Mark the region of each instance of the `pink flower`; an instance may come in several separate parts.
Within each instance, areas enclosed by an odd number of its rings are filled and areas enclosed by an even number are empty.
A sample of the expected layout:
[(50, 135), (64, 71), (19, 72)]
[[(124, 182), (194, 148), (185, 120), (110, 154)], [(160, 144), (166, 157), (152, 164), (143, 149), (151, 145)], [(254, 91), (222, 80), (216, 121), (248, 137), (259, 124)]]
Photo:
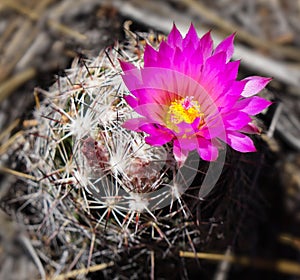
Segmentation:
[(161, 42), (158, 50), (153, 49), (150, 45), (146, 46), (144, 54), (144, 67), (139, 69), (129, 62), (120, 61), (124, 74), (123, 79), (131, 94), (124, 97), (127, 102), (141, 117), (128, 120), (124, 124), (125, 128), (149, 134), (144, 140), (151, 145), (158, 146), (173, 142), (173, 152), (179, 166), (182, 166), (187, 156), (190, 151), (197, 150), (202, 160), (213, 161), (218, 158), (218, 150), (222, 147), (222, 143), (226, 143), (234, 149), (241, 152), (251, 152), (256, 150), (252, 140), (243, 133), (258, 133), (258, 129), (252, 122), (251, 117), (259, 113), (270, 105), (269, 101), (255, 95), (264, 88), (271, 79), (257, 76), (253, 76), (239, 81), (237, 77), (239, 61), (230, 61), (234, 50), (233, 42), (234, 34), (222, 41), (217, 47), (213, 49), (213, 42), (209, 31), (200, 40), (192, 24), (184, 39), (175, 25), (166, 40)]

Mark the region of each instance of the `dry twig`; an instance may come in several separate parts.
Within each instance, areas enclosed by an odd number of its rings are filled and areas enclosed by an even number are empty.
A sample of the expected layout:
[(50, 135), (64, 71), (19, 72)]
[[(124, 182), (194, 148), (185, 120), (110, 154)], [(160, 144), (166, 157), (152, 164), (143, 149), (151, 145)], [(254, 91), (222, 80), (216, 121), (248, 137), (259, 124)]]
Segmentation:
[[(80, 33), (68, 27), (67, 26), (52, 20), (48, 20), (47, 22), (49, 25), (51, 27), (67, 36), (71, 37), (76, 40), (81, 41), (83, 41), (87, 39), (86, 35)], [(34, 21), (36, 21), (40, 19), (40, 17), (39, 13), (31, 10), (24, 6), (19, 3), (17, 3), (14, 1), (3, 0), (5, 5), (26, 16), (30, 19)], [(54, 1), (52, 0), (48, 0), (48, 2)]]
[(294, 262), (286, 260), (278, 260), (272, 261), (259, 258), (250, 258), (246, 256), (240, 256), (228, 255), (208, 253), (196, 253), (184, 251), (179, 252), (180, 257), (191, 258), (197, 258), (205, 260), (214, 261), (225, 261), (236, 264), (244, 266), (253, 267), (263, 269), (275, 270), (275, 271), (287, 274), (300, 276), (300, 267), (299, 263)]
[(80, 275), (98, 271), (102, 270), (114, 265), (114, 262), (110, 262), (108, 263), (100, 264), (92, 266), (88, 268), (79, 269), (75, 270), (62, 274), (59, 275), (53, 278), (51, 277), (47, 279), (56, 280), (64, 280), (69, 278), (73, 278)]
[(6, 98), (8, 97), (10, 93), (17, 89), (19, 87), (24, 83), (29, 80), (35, 77), (36, 73), (36, 70), (33, 68), (28, 68), (18, 73), (8, 80), (7, 81), (0, 84), (0, 102), (1, 102)]

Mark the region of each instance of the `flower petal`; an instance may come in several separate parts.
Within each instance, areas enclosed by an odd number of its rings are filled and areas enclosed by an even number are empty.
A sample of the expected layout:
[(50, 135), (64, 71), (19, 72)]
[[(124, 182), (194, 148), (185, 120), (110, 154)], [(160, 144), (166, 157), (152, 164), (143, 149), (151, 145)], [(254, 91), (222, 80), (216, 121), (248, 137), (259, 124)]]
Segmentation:
[(169, 142), (173, 139), (174, 135), (167, 129), (163, 127), (150, 123), (146, 123), (140, 127), (141, 130), (149, 134), (151, 134), (145, 138), (146, 143), (147, 143), (153, 146), (160, 146), (165, 144)]
[(124, 96), (125, 101), (130, 105), (133, 109), (138, 106), (138, 102), (136, 98), (130, 95), (125, 95), (127, 96)]
[(215, 54), (221, 52), (225, 52), (226, 54), (226, 62), (228, 62), (231, 58), (233, 54), (234, 50), (234, 46), (233, 43), (235, 35), (235, 34), (236, 33), (232, 34), (222, 41), (216, 48), (214, 52)]
[(120, 60), (119, 61), (120, 65), (123, 71), (126, 72), (124, 71), (129, 71), (133, 69), (136, 69), (136, 67), (131, 63)]
[(261, 91), (272, 79), (273, 78), (269, 78), (257, 76), (252, 76), (244, 79), (242, 80), (247, 82), (244, 89), (242, 93), (242, 96), (247, 97), (253, 96), (254, 95)]
[(246, 113), (238, 111), (230, 111), (232, 112), (225, 114), (227, 115), (223, 115), (223, 120), (227, 131), (228, 130), (238, 130), (242, 128), (253, 120)]
[(203, 160), (210, 161), (214, 161), (217, 159), (218, 155), (218, 149), (210, 141), (203, 138), (200, 138), (198, 142), (198, 149), (197, 149), (200, 156)]
[(139, 132), (141, 132), (140, 127), (145, 124), (149, 122), (148, 121), (146, 118), (140, 117), (142, 118), (136, 118), (130, 119), (124, 122), (122, 126), (127, 129)]
[(189, 150), (182, 149), (182, 148), (178, 141), (174, 140), (173, 151), (174, 156), (178, 166), (180, 169), (183, 166), (187, 158)]
[(196, 80), (200, 73), (200, 68), (202, 65), (204, 60), (203, 58), (203, 54), (202, 45), (195, 50), (190, 59), (190, 64), (195, 65), (199, 67), (199, 69), (195, 70), (195, 75), (194, 75)]
[(178, 137), (176, 138), (181, 147), (185, 147), (183, 148), (188, 151), (192, 151), (196, 149), (197, 149), (198, 145), (198, 141), (196, 137), (197, 136), (193, 136), (188, 138), (184, 137)]
[(174, 24), (172, 29), (170, 33), (167, 38), (167, 40), (168, 44), (172, 47), (181, 47), (182, 45), (182, 36), (178, 29), (177, 28), (175, 24)]
[(213, 78), (225, 68), (226, 58), (226, 53), (224, 52), (220, 52), (216, 54), (215, 54), (207, 59), (203, 70), (203, 76), (206, 80), (210, 80)]
[(227, 144), (231, 146), (234, 150), (236, 150), (240, 152), (252, 152), (256, 151), (256, 149), (252, 140), (247, 136), (241, 133), (232, 131), (227, 133), (227, 141), (226, 139)]
[(243, 112), (253, 116), (261, 112), (273, 103), (263, 98), (257, 96), (253, 96), (255, 97), (248, 98), (238, 101), (235, 107), (236, 108)]
[(174, 58), (174, 48), (169, 46), (165, 41), (162, 41), (160, 45), (160, 47), (157, 58), (157, 63), (155, 66), (157, 67), (170, 68), (172, 64), (172, 61), (174, 61), (173, 56)]
[(196, 47), (199, 40), (196, 29), (195, 28), (193, 24), (191, 24), (189, 29), (184, 39), (183, 40), (183, 48), (186, 48), (187, 45), (191, 43), (194, 47), (194, 48)]
[(259, 134), (261, 131), (257, 126), (252, 123), (247, 124), (246, 126), (239, 130), (240, 132), (250, 134)]
[(147, 43), (145, 48), (144, 55), (144, 67), (151, 67), (156, 66), (157, 61), (157, 57), (158, 53), (153, 47), (148, 44)]
[(240, 60), (235, 61), (229, 62), (228, 62), (225, 67), (223, 75), (224, 74), (226, 76), (226, 80), (235, 80), (237, 78), (239, 65), (240, 65)]
[(213, 48), (213, 41), (211, 37), (211, 33), (210, 31), (203, 35), (199, 41), (199, 47), (201, 48), (202, 52), (203, 59), (204, 61), (210, 56), (211, 56)]

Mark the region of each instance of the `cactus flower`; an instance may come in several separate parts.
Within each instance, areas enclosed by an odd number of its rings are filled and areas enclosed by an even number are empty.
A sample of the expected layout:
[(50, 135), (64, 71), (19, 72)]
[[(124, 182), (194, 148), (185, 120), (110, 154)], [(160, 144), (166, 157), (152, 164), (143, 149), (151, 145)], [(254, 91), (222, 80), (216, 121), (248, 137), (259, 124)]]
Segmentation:
[(122, 78), (130, 93), (124, 97), (126, 101), (140, 116), (126, 121), (123, 126), (128, 129), (147, 134), (145, 140), (149, 145), (158, 146), (171, 142), (173, 146), (173, 154), (180, 168), (183, 164), (190, 151), (197, 150), (202, 160), (213, 161), (217, 159), (219, 149), (224, 147), (224, 142), (239, 152), (252, 152), (256, 150), (253, 141), (245, 134), (256, 133), (260, 130), (253, 124), (253, 116), (261, 112), (270, 105), (269, 101), (255, 95), (263, 89), (271, 79), (265, 77), (253, 76), (237, 81), (238, 70), (240, 61), (230, 61), (234, 50), (234, 34), (229, 36), (214, 48), (210, 32), (199, 38), (193, 25), (191, 25), (184, 39), (174, 24), (173, 28), (167, 38), (161, 42), (158, 50), (147, 44), (145, 48), (143, 67), (137, 67), (130, 62), (120, 61), (123, 72)]

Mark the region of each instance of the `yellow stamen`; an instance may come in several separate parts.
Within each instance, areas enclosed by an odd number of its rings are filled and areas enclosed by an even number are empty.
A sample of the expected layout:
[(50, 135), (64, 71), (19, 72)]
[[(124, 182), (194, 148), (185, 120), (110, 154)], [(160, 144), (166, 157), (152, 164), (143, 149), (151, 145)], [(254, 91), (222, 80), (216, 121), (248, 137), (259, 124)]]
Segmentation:
[(193, 97), (187, 97), (171, 102), (171, 103), (168, 110), (166, 118), (166, 123), (168, 127), (172, 129), (177, 130), (177, 128), (176, 124), (183, 122), (190, 124), (194, 122), (196, 118), (201, 118), (204, 114), (201, 112), (199, 103), (198, 102), (193, 100)]

